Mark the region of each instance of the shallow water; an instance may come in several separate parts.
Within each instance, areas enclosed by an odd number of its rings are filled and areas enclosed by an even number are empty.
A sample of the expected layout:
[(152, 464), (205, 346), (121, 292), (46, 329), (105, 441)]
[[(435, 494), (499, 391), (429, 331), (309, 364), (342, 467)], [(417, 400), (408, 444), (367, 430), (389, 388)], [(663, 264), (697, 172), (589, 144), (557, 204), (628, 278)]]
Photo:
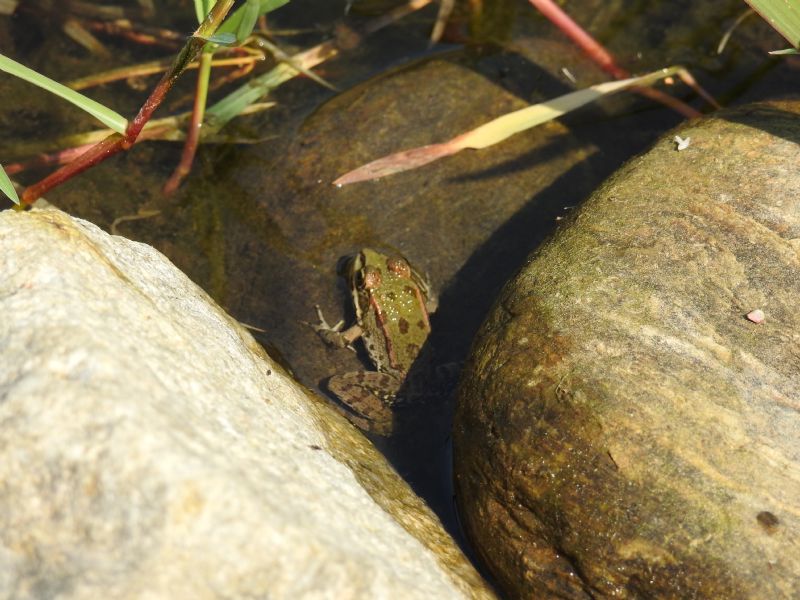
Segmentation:
[[(160, 189), (179, 159), (179, 144), (144, 142), (50, 193), (47, 199), (72, 214), (108, 228), (115, 219), (144, 208), (161, 210), (157, 217), (120, 224), (121, 234), (156, 246), (239, 320), (264, 330), (254, 336), (303, 383), (325, 394), (324, 380), (334, 374), (368, 367), (365, 355), (325, 348), (305, 322), (315, 320), (313, 305), (321, 304), (330, 320), (353, 319), (343, 284), (336, 275), (337, 259), (366, 245), (397, 249), (429, 275), (440, 296), (440, 309), (433, 317), (432, 352), (438, 365), (458, 365), (468, 353), (470, 341), (501, 287), (546, 236), (615, 169), (681, 121), (680, 115), (626, 93), (480, 152), (468, 151), (409, 173), (338, 189), (329, 183), (345, 171), (390, 152), (444, 140), (513, 108), (569, 92), (573, 85), (562, 69), (566, 68), (580, 87), (607, 79), (523, 0), (489, 4), (481, 18), (459, 13), (445, 43), (429, 48), (427, 37), (436, 11), (432, 6), (379, 33), (315, 70), (341, 90), (335, 93), (301, 77), (274, 92), (275, 109), (235, 121), (226, 130), (234, 139), (253, 138), (262, 142), (208, 145), (201, 148), (191, 176), (174, 198), (163, 198)], [(744, 22), (721, 56), (714, 53), (720, 34), (745, 8), (740, 1), (604, 2), (570, 2), (567, 8), (616, 54), (621, 65), (636, 73), (681, 62), (721, 101), (731, 104), (795, 92), (795, 59), (769, 59), (764, 52), (787, 45), (755, 16)], [(455, 376), (415, 407), (403, 409), (395, 437), (373, 440), (458, 538), (460, 534), (452, 502), (449, 434)], [(45, 12), (0, 19), (0, 46), (3, 52), (62, 81), (113, 67), (170, 55), (168, 51), (101, 36), (113, 57), (97, 60), (62, 34), (58, 18)], [(0, 80), (0, 164), (25, 159), (37, 150), (28, 144), (93, 127), (90, 118), (43, 93), (3, 76)], [(278, 36), (289, 52), (330, 39), (343, 15), (344, 2), (295, 0), (269, 18), (273, 28), (303, 30), (297, 35)], [(134, 113), (154, 78), (105, 85), (89, 93), (126, 115)], [(174, 1), (159, 16), (159, 24), (190, 32), (193, 18), (188, 2)], [(187, 75), (156, 116), (187, 109), (193, 76)], [(385, 2), (357, 5), (349, 19), (366, 19)], [(703, 111), (709, 109), (678, 85), (675, 92)], [(17, 178), (32, 183), (46, 171), (28, 171)]]

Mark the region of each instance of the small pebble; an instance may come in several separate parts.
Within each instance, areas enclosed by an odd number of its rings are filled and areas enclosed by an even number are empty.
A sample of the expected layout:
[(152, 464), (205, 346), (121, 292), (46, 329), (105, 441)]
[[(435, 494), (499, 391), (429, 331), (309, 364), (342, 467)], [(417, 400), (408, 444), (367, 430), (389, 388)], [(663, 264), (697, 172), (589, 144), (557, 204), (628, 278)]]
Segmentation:
[(765, 319), (764, 312), (760, 309), (756, 309), (746, 314), (746, 318), (752, 322), (757, 324), (762, 323)]

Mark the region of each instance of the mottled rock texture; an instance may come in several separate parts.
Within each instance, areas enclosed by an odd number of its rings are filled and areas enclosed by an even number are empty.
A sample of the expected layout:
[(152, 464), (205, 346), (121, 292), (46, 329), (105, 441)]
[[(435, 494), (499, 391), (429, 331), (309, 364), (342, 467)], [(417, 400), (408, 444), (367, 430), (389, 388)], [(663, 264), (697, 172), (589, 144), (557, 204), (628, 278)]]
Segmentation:
[(108, 235), (93, 226), (54, 210), (0, 213), (0, 547), (0, 598), (486, 598), (492, 596), (428, 509), (354, 428), (299, 386), (266, 356), (250, 335), (152, 247)]
[[(800, 104), (787, 102), (741, 108), (682, 126), (610, 178), (553, 238), (540, 247), (501, 295), (477, 339), (461, 385), (454, 437), (458, 496), (465, 526), (482, 556), (511, 597), (610, 598), (800, 598), (800, 176)], [(674, 134), (692, 138), (688, 148), (677, 152)], [(756, 308), (764, 312), (764, 322), (754, 323), (745, 316)]]

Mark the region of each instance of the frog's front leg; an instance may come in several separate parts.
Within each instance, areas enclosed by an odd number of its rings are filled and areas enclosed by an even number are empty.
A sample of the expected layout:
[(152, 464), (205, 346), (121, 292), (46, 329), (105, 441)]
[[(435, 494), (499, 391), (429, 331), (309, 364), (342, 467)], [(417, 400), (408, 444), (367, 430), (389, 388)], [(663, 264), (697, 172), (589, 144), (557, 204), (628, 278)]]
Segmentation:
[(341, 332), (345, 320), (341, 320), (332, 326), (326, 321), (319, 305), (314, 305), (319, 321), (316, 325), (308, 323), (317, 333), (324, 342), (329, 345), (340, 348), (347, 348), (354, 350), (352, 343), (362, 335), (362, 328), (356, 324)]
[(328, 380), (328, 389), (340, 399), (351, 411), (345, 410), (338, 406), (340, 412), (359, 428), (385, 437), (392, 433), (394, 417), (392, 408), (402, 382), (392, 374), (370, 371), (358, 371), (335, 376)]

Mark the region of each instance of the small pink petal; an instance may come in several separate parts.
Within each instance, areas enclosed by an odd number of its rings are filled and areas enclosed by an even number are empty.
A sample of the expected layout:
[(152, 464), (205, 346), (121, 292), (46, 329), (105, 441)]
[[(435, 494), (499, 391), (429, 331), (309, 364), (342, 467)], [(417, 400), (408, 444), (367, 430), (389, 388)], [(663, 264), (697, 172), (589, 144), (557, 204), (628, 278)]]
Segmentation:
[(760, 309), (756, 309), (746, 314), (746, 318), (752, 322), (757, 324), (762, 323), (765, 319), (764, 312)]

